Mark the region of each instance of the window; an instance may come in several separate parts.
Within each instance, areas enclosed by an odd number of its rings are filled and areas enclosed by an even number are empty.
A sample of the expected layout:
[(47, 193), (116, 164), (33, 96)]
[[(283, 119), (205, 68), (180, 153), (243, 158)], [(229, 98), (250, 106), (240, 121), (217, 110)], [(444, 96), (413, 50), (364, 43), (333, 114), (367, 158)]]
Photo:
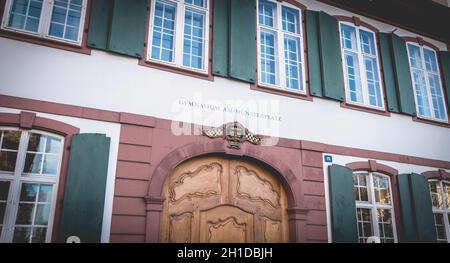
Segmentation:
[(408, 42), (407, 45), (411, 75), (414, 87), (416, 106), (418, 114), (421, 117), (441, 121), (446, 121), (447, 118), (441, 80), (438, 66), (436, 52), (432, 49), (425, 46), (421, 46), (412, 42)]
[(85, 13), (86, 9), (86, 0), (8, 0), (6, 5), (2, 29), (10, 30), (49, 39), (77, 44), (81, 44)]
[(202, 72), (204, 73), (208, 71), (208, 47), (209, 25), (209, 9), (207, 0), (182, 0), (178, 1), (172, 0), (154, 0), (152, 4), (151, 12), (149, 41), (150, 45), (147, 60), (168, 65)]
[(301, 10), (293, 6), (275, 1), (265, 0), (258, 0), (258, 49), (259, 71), (259, 84), (275, 88), (297, 92), (304, 93), (306, 84), (305, 77), (303, 39)]
[(344, 71), (344, 76), (346, 96), (346, 102), (352, 104), (379, 109), (384, 109), (383, 97), (380, 76), (379, 61), (375, 33), (367, 28), (360, 26), (354, 26), (346, 22), (339, 22), (341, 41), (341, 46), (342, 60)]
[(390, 182), (390, 178), (385, 175), (377, 173), (359, 172), (353, 173), (354, 190), (357, 214), (358, 235), (360, 243), (365, 243), (370, 236), (378, 236), (382, 243), (392, 243), (396, 241), (395, 219), (392, 201), (392, 195)]
[(432, 202), (436, 233), (437, 235), (437, 241), (440, 243), (450, 243), (450, 187), (450, 182), (446, 181), (430, 180), (429, 185)]
[(21, 243), (38, 242), (50, 242), (51, 236), (52, 224), (56, 198), (63, 143), (63, 139), (57, 136), (35, 131), (24, 131), (13, 129), (0, 129), (0, 242), (17, 242)]

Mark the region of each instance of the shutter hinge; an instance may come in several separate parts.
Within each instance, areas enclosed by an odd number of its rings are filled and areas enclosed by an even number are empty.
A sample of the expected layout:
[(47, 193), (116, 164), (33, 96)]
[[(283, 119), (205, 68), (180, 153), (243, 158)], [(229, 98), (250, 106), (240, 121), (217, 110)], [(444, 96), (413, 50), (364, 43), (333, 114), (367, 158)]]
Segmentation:
[(150, 11), (150, 7), (148, 5), (147, 7), (147, 11)]

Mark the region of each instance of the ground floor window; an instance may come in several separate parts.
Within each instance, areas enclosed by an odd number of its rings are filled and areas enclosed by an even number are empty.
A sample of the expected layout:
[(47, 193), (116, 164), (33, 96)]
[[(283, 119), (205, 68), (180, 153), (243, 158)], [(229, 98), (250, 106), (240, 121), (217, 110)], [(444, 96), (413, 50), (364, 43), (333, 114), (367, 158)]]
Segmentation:
[(24, 243), (47, 242), (51, 241), (51, 232), (55, 207), (63, 144), (63, 137), (38, 131), (27, 131), (11, 128), (0, 128), (0, 242), (15, 242)]
[(388, 176), (379, 173), (359, 172), (353, 173), (354, 190), (356, 205), (356, 216), (357, 220), (359, 243), (366, 243), (368, 238), (374, 236), (379, 237), (382, 243), (392, 243), (397, 241), (395, 226), (395, 220), (390, 179)]
[(429, 185), (432, 202), (433, 211), (434, 217), (437, 240), (440, 243), (450, 243), (450, 228), (449, 224), (450, 218), (450, 182), (446, 181), (430, 180)]

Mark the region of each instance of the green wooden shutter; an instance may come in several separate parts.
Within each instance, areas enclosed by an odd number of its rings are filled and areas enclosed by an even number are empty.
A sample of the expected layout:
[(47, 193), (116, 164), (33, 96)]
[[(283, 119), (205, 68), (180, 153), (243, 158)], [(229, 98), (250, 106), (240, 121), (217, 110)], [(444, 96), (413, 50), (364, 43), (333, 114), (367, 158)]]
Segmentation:
[(434, 218), (432, 210), (432, 204), (428, 182), (427, 178), (421, 175), (413, 173), (410, 178), (412, 198), (415, 210), (416, 221), (418, 237), (421, 242), (436, 242), (437, 237), (436, 235), (434, 223)]
[(310, 10), (305, 10), (306, 31), (307, 49), (308, 61), (309, 83), (310, 94), (313, 96), (322, 97), (322, 81), (321, 76), (320, 53), (319, 45), (318, 22), (318, 12)]
[(387, 107), (390, 112), (394, 112), (399, 113), (398, 99), (397, 94), (396, 87), (396, 83), (394, 73), (391, 50), (390, 39), (390, 33), (378, 33), (380, 49), (381, 60), (383, 68), (383, 73), (384, 85), (386, 93), (387, 103)]
[(414, 174), (402, 174), (397, 177), (400, 200), (400, 206), (402, 226), (402, 235), (399, 240), (402, 242), (436, 242), (436, 237), (431, 199), (427, 179), (421, 175), (412, 173)]
[(82, 242), (100, 242), (102, 227), (103, 214), (109, 153), (110, 139), (102, 134), (81, 134), (73, 136), (71, 145), (68, 172), (66, 181), (61, 221), (58, 242), (65, 242), (69, 236), (78, 236)]
[(230, 11), (230, 34), (229, 39), (230, 43), (229, 66), (229, 73), (230, 77), (251, 83), (255, 83), (256, 79), (256, 27), (255, 23), (256, 15), (255, 0), (231, 0)]
[(444, 83), (445, 87), (447, 102), (447, 109), (450, 109), (450, 51), (440, 51), (439, 53), (439, 57), (441, 66)]
[(354, 195), (352, 170), (343, 166), (332, 164), (334, 165), (329, 166), (329, 177), (330, 199), (331, 216), (332, 226), (332, 238), (333, 242), (344, 243), (358, 242), (357, 224), (356, 217), (356, 207)]
[(213, 48), (212, 50), (213, 54), (212, 63), (213, 69), (212, 73), (219, 76), (228, 77), (228, 68), (229, 46), (229, 26), (229, 0), (214, 0), (213, 7)]
[(402, 228), (402, 234), (398, 241), (402, 242), (412, 242), (417, 239), (415, 227), (414, 212), (411, 197), (411, 193), (410, 189), (409, 178), (410, 174), (400, 174), (397, 176), (397, 180), (399, 195), (400, 203), (401, 219), (402, 225), (401, 230)]
[(91, 7), (88, 32), (87, 45), (89, 47), (99, 49), (106, 49), (107, 47), (112, 7), (113, 1), (107, 0), (96, 0), (91, 2)]
[(131, 1), (127, 0), (114, 0), (114, 5), (109, 38), (108, 49), (115, 52), (134, 57), (142, 57), (144, 48), (144, 43), (146, 22), (147, 0), (135, 0)]
[(395, 78), (398, 95), (400, 110), (401, 113), (413, 116), (417, 115), (416, 114), (416, 110), (412, 82), (410, 72), (407, 52), (406, 45), (405, 41), (400, 37), (393, 33), (390, 35), (391, 39), (391, 50), (393, 55), (392, 57), (393, 63), (392, 63), (395, 74)]
[(323, 95), (328, 98), (340, 101), (344, 101), (344, 85), (342, 63), (341, 59), (340, 40), (337, 20), (332, 16), (322, 11), (318, 14), (319, 28), (320, 50), (321, 67), (323, 90)]

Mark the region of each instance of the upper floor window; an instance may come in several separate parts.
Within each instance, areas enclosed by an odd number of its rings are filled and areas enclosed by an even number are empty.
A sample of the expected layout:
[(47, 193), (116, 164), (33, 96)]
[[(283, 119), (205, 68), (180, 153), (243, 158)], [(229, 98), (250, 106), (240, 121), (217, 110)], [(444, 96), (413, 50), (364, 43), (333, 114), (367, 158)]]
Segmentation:
[(58, 182), (63, 145), (63, 137), (35, 131), (23, 131), (15, 129), (0, 129), (0, 242), (17, 242), (22, 243), (47, 242), (51, 241), (51, 232), (55, 207)]
[(82, 40), (85, 13), (87, 0), (7, 0), (2, 28), (8, 30), (60, 41), (72, 43), (80, 45)]
[(305, 77), (304, 51), (303, 46), (302, 17), (301, 10), (289, 4), (268, 0), (258, 0), (258, 47), (259, 69), (259, 84), (291, 91), (305, 93), (305, 88), (306, 84)]
[(407, 47), (409, 59), (410, 70), (415, 92), (415, 98), (418, 115), (422, 117), (440, 121), (446, 121), (447, 117), (439, 69), (437, 59), (436, 52), (432, 49), (412, 42), (408, 42)]
[(148, 55), (148, 60), (173, 66), (207, 73), (208, 67), (209, 9), (207, 0), (156, 0), (152, 2), (150, 21), (149, 40), (150, 45)]
[(357, 172), (353, 173), (354, 191), (356, 203), (358, 233), (359, 241), (363, 243), (367, 242), (367, 238), (373, 236), (379, 237), (382, 243), (391, 243), (396, 241), (395, 219), (392, 198), (392, 194), (390, 180), (388, 176), (378, 173)]
[(344, 71), (346, 98), (346, 102), (352, 104), (380, 109), (384, 109), (383, 95), (380, 78), (379, 60), (376, 42), (376, 37), (374, 32), (362, 26), (355, 26), (346, 22), (340, 22), (339, 26), (340, 30), (342, 59)]
[(429, 185), (432, 202), (436, 233), (437, 235), (437, 241), (441, 243), (450, 243), (450, 223), (449, 225), (450, 217), (450, 182), (446, 181), (430, 180)]

